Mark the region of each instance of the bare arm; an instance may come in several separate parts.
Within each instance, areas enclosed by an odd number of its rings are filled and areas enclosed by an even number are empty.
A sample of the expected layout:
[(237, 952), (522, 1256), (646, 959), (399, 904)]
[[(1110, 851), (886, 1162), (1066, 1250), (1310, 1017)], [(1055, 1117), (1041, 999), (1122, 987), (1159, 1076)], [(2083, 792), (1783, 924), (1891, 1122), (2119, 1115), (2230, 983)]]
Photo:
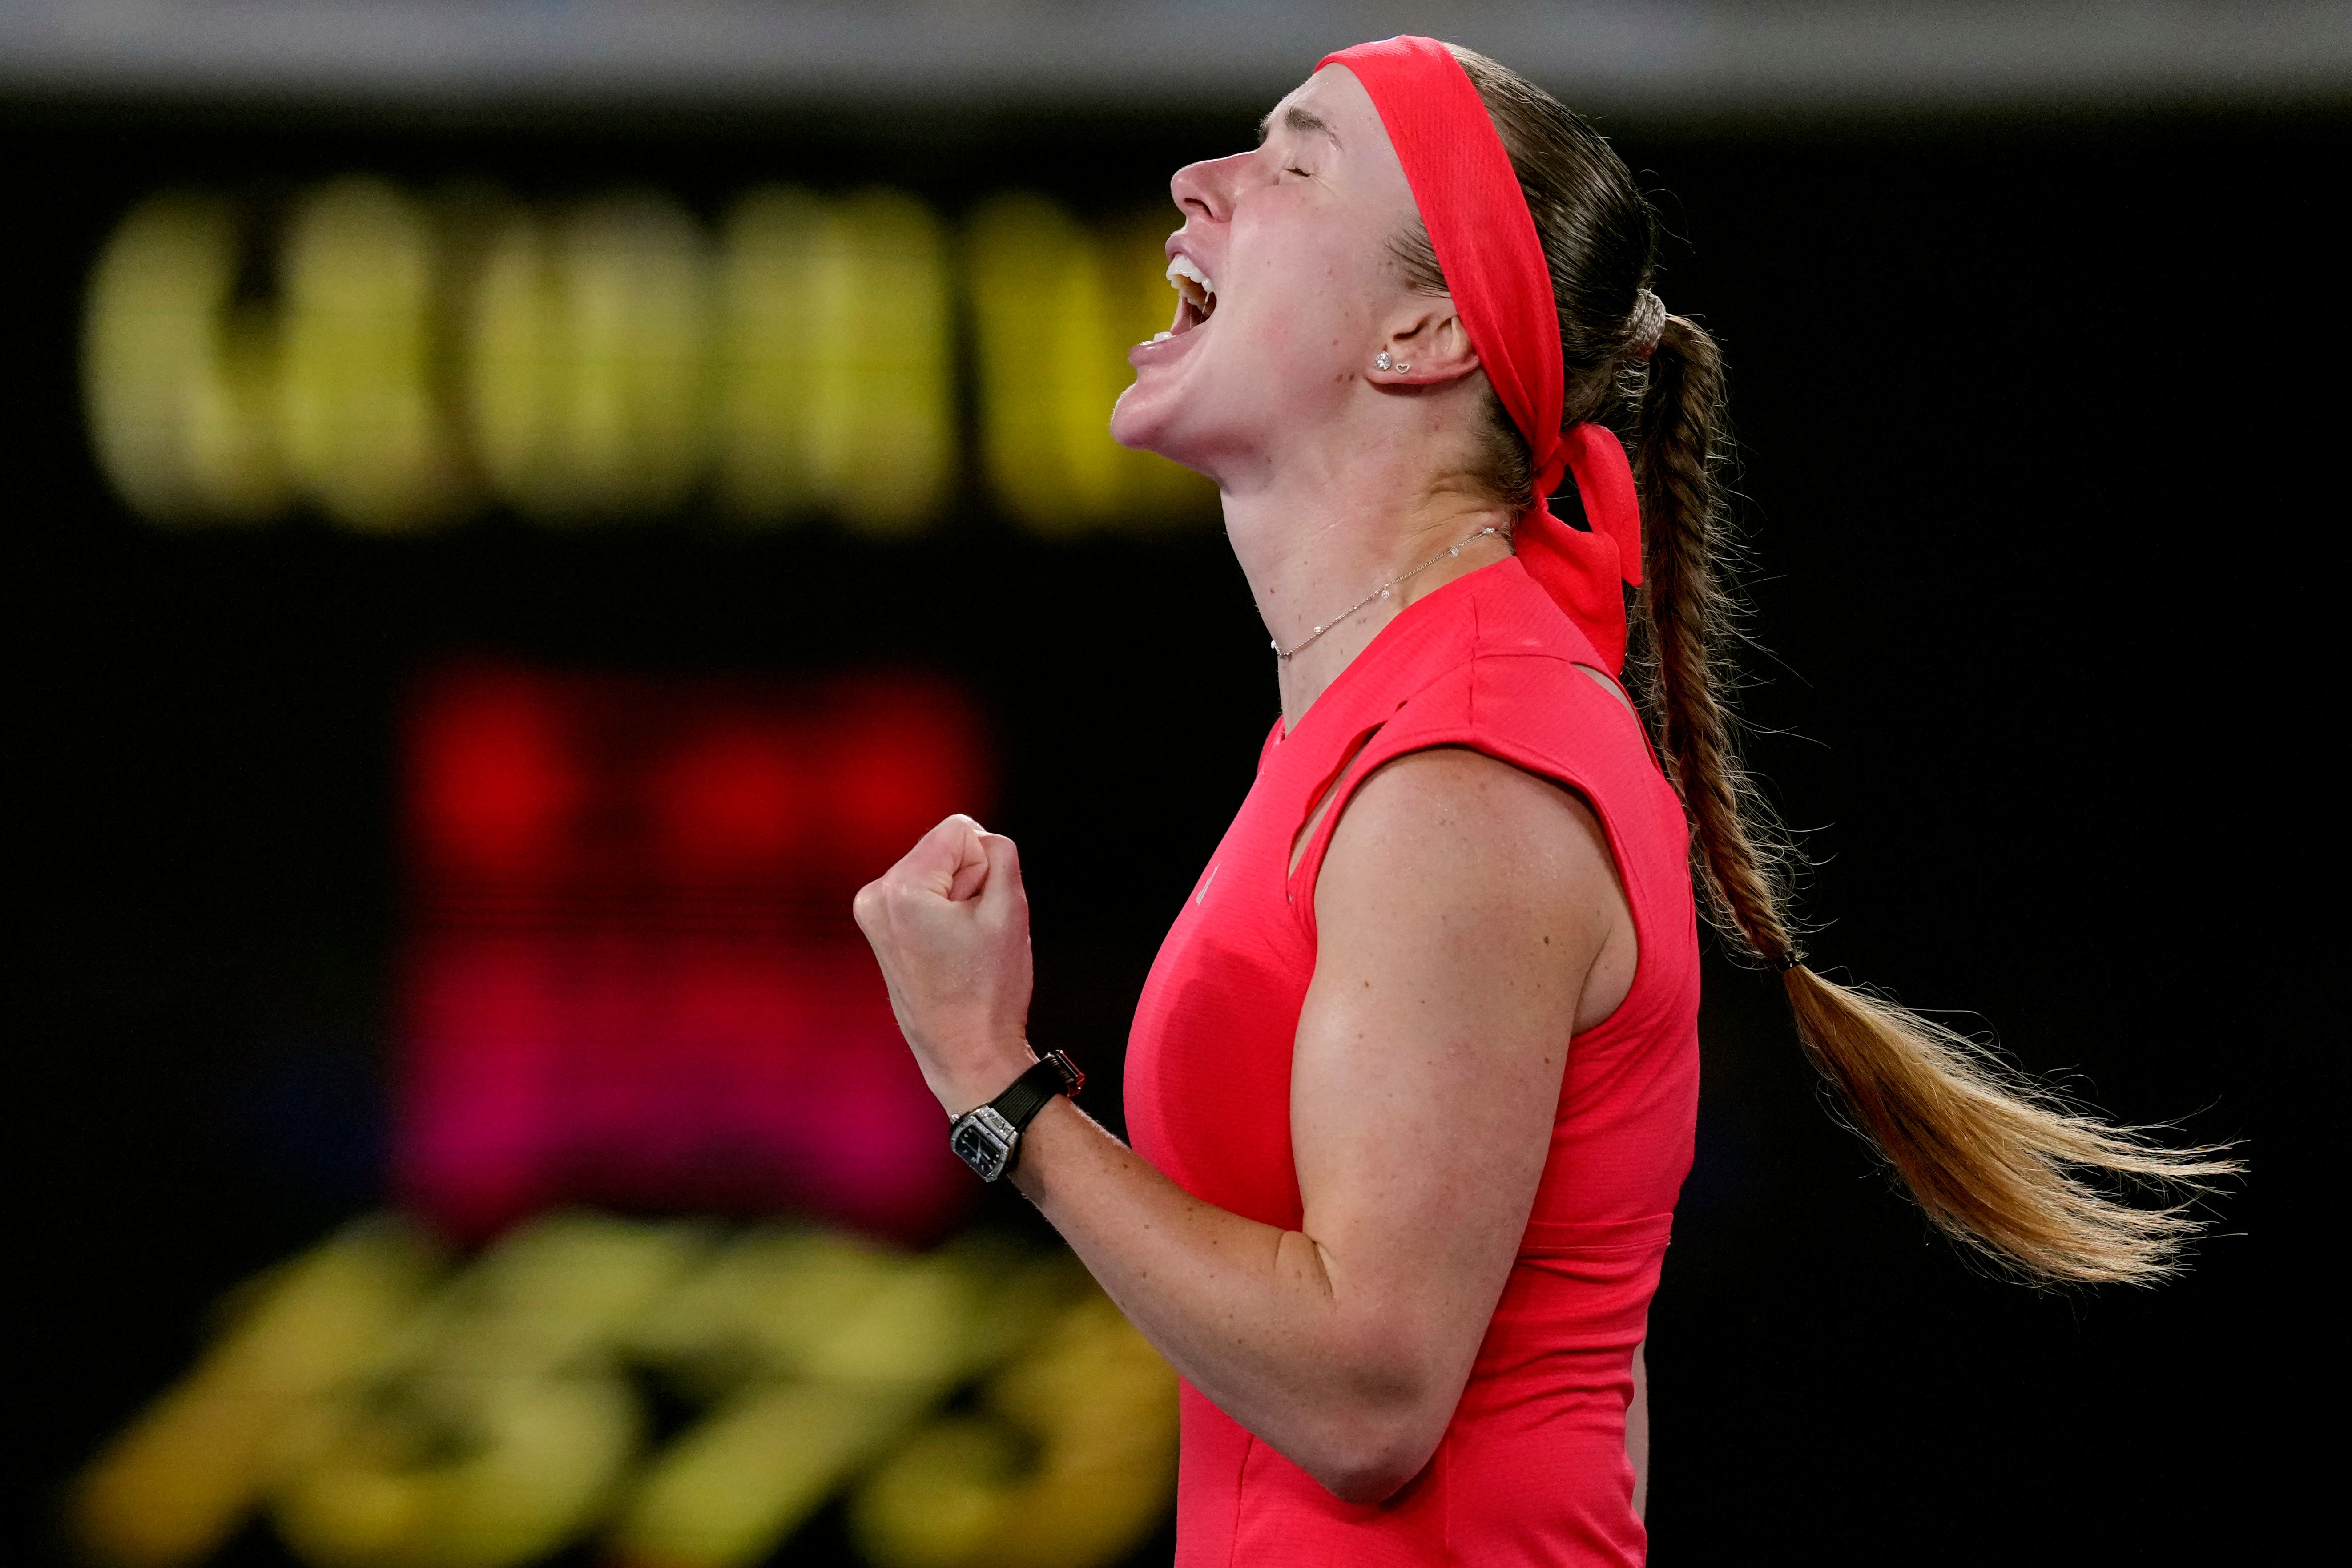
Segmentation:
[[(1512, 1262), (1545, 1157), (1570, 1034), (1612, 1011), (1633, 973), (1633, 931), (1597, 822), (1574, 795), (1489, 758), (1449, 750), (1400, 758), (1362, 784), (1335, 834), (1318, 884), (1318, 963), (1297, 1036), (1290, 1121), (1305, 1213), (1300, 1231), (1280, 1231), (1194, 1200), (1061, 1100), (1042, 1111), (1026, 1134), (1016, 1179), (1161, 1353), (1223, 1408), (1344, 1499), (1384, 1498), (1421, 1468), (1450, 1418)], [(910, 1041), (941, 1103), (958, 1112), (993, 1096), (1032, 1059), (1022, 1029), (1027, 1001), (1026, 913), (1012, 845), (952, 818), (857, 901)]]

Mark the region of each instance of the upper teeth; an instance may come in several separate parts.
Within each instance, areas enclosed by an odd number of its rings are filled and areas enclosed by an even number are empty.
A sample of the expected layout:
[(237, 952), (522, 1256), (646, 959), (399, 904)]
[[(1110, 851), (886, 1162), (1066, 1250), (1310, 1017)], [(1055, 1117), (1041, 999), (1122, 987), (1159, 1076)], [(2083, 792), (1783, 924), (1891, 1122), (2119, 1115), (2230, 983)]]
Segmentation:
[(1203, 300), (1214, 298), (1216, 290), (1213, 280), (1189, 256), (1179, 254), (1170, 261), (1166, 275), (1168, 281), (1181, 292), (1184, 291), (1181, 280), (1188, 280), (1196, 285)]

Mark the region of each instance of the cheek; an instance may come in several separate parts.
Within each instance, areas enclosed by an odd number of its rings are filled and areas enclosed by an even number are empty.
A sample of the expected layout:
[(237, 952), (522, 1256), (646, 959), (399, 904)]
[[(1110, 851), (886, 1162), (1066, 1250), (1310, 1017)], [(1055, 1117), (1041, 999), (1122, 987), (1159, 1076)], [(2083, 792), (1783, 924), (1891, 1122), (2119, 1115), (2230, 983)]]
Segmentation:
[(1364, 242), (1361, 225), (1341, 222), (1341, 214), (1293, 214), (1256, 233), (1236, 232), (1234, 260), (1239, 263), (1241, 312), (1254, 348), (1278, 353), (1295, 369), (1287, 379), (1316, 379), (1336, 363), (1352, 364), (1358, 351), (1374, 334), (1374, 305), (1383, 284), (1378, 250)]
[(1294, 385), (1328, 379), (1331, 369), (1353, 359), (1353, 350), (1367, 331), (1362, 290), (1343, 263), (1325, 256), (1292, 254), (1244, 270), (1232, 331), (1222, 347), (1248, 356), (1266, 370), (1269, 379)]

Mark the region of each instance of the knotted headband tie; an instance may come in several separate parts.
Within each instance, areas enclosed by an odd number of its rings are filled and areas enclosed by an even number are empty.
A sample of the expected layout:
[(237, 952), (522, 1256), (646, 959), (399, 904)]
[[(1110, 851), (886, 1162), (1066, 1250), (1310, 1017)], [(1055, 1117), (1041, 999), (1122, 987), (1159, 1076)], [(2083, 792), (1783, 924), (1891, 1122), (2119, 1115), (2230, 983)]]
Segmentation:
[[(1612, 673), (1622, 668), (1627, 633), (1622, 584), (1640, 584), (1642, 553), (1637, 494), (1623, 447), (1612, 431), (1589, 422), (1561, 432), (1565, 375), (1557, 308), (1539, 237), (1506, 148), (1474, 83), (1449, 48), (1433, 38), (1401, 37), (1335, 52), (1318, 63), (1349, 68), (1370, 93), (1398, 155), (1455, 307), (1489, 381), (1530, 449), (1536, 471), (1533, 503), (1514, 527), (1516, 549), (1527, 571), (1589, 637)], [(1550, 512), (1547, 500), (1565, 474), (1573, 475), (1591, 530), (1571, 529)]]

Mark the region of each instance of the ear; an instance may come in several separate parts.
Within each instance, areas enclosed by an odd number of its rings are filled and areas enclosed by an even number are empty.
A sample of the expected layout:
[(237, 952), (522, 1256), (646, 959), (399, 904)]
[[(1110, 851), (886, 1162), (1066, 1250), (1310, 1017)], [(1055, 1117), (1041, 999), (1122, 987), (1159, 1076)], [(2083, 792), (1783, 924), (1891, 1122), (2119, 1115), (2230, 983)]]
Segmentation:
[(1375, 363), (1366, 366), (1366, 378), (1376, 385), (1426, 387), (1453, 384), (1480, 368), (1480, 361), (1449, 295), (1417, 295), (1388, 321), (1386, 336), (1375, 348), (1375, 354), (1385, 351), (1395, 369), (1380, 370)]

